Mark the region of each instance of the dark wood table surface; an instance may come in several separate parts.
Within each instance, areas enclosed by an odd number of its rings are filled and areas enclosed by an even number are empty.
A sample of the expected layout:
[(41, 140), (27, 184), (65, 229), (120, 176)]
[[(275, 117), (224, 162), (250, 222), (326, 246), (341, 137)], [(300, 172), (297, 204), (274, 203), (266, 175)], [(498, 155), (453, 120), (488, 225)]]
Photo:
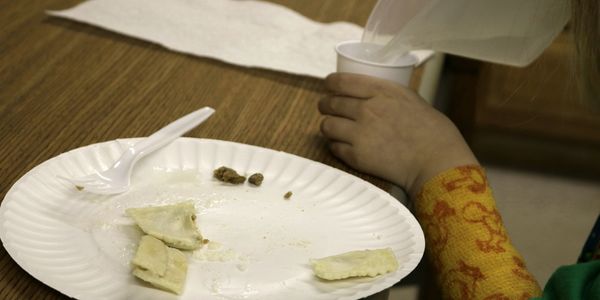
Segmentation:
[[(16, 1), (0, 0), (0, 182), (0, 200), (18, 179), (35, 166), (66, 151), (90, 144), (119, 138), (147, 136), (174, 119), (203, 106), (211, 106), (218, 112), (201, 126), (189, 132), (187, 136), (240, 142), (283, 151), (312, 159), (357, 175), (383, 188), (388, 188), (387, 183), (352, 170), (329, 154), (324, 138), (319, 133), (320, 116), (317, 110), (317, 101), (325, 95), (322, 80), (253, 68), (244, 68), (209, 59), (171, 52), (156, 45), (79, 23), (47, 16), (45, 10), (66, 9), (80, 2), (75, 0), (44, 0)], [(347, 21), (361, 25), (365, 24), (375, 0), (315, 0), (307, 1), (277, 0), (283, 4), (315, 20), (324, 22)], [(35, 279), (17, 265), (2, 246), (0, 250), (0, 299), (61, 299), (66, 297)]]

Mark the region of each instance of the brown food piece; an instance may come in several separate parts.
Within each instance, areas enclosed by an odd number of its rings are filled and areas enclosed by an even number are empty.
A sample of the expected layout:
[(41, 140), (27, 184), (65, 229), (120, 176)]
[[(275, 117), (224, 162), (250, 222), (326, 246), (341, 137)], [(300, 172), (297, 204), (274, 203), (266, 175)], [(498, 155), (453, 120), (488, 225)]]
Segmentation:
[(248, 182), (254, 185), (259, 186), (261, 185), (264, 178), (264, 176), (260, 173), (254, 173), (256, 174), (252, 174), (248, 179)]
[(292, 192), (290, 191), (288, 191), (284, 196), (285, 199), (290, 199), (292, 195)]
[(213, 171), (213, 174), (215, 178), (221, 181), (233, 184), (241, 184), (245, 182), (246, 178), (246, 177), (240, 175), (234, 170), (230, 168), (223, 166)]

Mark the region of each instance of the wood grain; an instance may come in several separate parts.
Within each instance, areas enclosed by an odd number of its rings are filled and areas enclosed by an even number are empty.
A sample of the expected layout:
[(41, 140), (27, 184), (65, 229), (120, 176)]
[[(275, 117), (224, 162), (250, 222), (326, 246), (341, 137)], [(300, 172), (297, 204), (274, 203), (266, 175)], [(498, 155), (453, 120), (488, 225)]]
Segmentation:
[[(16, 1), (0, 0), (0, 140), (2, 144), (0, 151), (0, 197), (4, 197), (12, 184), (35, 166), (61, 153), (84, 145), (125, 137), (146, 136), (185, 113), (207, 105), (215, 108), (218, 112), (203, 125), (191, 131), (187, 136), (235, 141), (284, 151), (324, 163), (359, 176), (383, 188), (389, 187), (387, 183), (352, 170), (331, 155), (318, 129), (321, 118), (316, 108), (317, 102), (324, 94), (322, 80), (259, 69), (237, 67), (214, 60), (170, 52), (156, 45), (75, 22), (49, 17), (43, 12), (71, 7), (80, 2), (73, 0), (44, 0)], [(323, 0), (303, 1), (279, 0), (273, 1), (287, 6), (310, 18), (323, 22), (346, 21), (364, 25), (375, 0)], [(0, 248), (0, 299), (61, 299), (65, 297), (27, 274)]]

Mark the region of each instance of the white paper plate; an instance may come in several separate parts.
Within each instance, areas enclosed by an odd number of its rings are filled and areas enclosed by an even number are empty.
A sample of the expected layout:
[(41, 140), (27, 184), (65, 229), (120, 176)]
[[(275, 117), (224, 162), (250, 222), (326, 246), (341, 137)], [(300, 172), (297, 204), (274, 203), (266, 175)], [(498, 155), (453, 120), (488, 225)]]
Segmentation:
[[(406, 208), (390, 195), (367, 182), (329, 166), (286, 153), (253, 146), (214, 140), (181, 138), (165, 148), (141, 160), (135, 167), (131, 191), (117, 196), (100, 196), (77, 191), (71, 186), (57, 179), (56, 175), (77, 177), (108, 167), (134, 139), (117, 140), (79, 148), (46, 161), (23, 176), (8, 192), (0, 208), (0, 236), (7, 251), (20, 266), (40, 281), (69, 296), (81, 299), (178, 299), (175, 295), (152, 288), (131, 276), (129, 263), (141, 233), (124, 212), (125, 208), (173, 203), (185, 200), (194, 201), (198, 214), (197, 221), (203, 235), (212, 242), (200, 250), (188, 253), (190, 265), (184, 293), (180, 299), (358, 299), (388, 288), (410, 273), (421, 259), (424, 248), (423, 234), (416, 220)], [(331, 282), (318, 280), (312, 273), (308, 260), (348, 251), (392, 247), (401, 267), (396, 272), (374, 278), (361, 278)], [(222, 165), (229, 166), (244, 174), (263, 172), (265, 179), (261, 187), (224, 185), (212, 179), (212, 170)], [(283, 196), (288, 190), (293, 192), (291, 199), (285, 200)]]

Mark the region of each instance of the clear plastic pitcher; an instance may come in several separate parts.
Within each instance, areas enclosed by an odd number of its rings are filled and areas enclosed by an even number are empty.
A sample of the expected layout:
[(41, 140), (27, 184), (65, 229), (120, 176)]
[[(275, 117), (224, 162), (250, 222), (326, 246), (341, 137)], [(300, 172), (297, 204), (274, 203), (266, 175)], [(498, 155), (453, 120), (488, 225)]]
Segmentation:
[(525, 66), (538, 57), (566, 25), (570, 15), (569, 0), (379, 0), (371, 13), (362, 38), (362, 42), (385, 45), (379, 53), (375, 54), (377, 61), (384, 61), (389, 58), (396, 57), (414, 49), (428, 49), (486, 61), (516, 66)]

